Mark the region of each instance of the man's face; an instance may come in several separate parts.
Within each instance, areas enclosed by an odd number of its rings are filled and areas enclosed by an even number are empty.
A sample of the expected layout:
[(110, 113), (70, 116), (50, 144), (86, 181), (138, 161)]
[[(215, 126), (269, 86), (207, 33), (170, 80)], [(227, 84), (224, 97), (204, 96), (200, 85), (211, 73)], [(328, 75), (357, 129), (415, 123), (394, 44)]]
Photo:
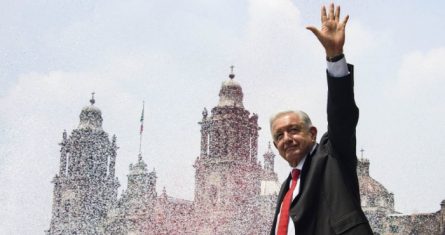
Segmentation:
[(311, 127), (308, 129), (300, 119), (298, 115), (293, 113), (289, 113), (281, 116), (274, 120), (272, 124), (272, 133), (275, 147), (278, 149), (280, 155), (293, 167), (297, 166), (301, 159), (310, 152), (315, 142), (317, 131), (315, 127)]

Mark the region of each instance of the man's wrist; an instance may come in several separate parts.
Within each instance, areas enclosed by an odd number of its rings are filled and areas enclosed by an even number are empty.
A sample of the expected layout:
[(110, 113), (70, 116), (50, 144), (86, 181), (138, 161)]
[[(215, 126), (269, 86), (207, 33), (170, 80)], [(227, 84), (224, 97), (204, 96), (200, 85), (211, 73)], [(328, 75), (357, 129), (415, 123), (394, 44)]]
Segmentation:
[(333, 57), (337, 56), (341, 54), (343, 54), (343, 48), (333, 48), (329, 49), (329, 50), (325, 48), (326, 57), (332, 58)]
[(328, 62), (337, 62), (344, 58), (344, 54), (342, 53), (339, 54), (331, 57), (329, 56), (327, 56), (326, 59)]

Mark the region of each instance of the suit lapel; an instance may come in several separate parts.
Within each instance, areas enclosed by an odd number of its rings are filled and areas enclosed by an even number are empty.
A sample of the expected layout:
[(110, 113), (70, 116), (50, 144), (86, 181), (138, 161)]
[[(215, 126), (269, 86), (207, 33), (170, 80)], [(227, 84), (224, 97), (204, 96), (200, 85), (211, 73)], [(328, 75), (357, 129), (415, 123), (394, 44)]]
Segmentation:
[[(299, 199), (304, 192), (305, 191), (305, 187), (304, 187), (307, 180), (306, 180), (308, 173), (311, 164), (312, 158), (316, 153), (318, 149), (319, 145), (317, 143), (317, 145), (313, 152), (309, 155), (307, 157), (305, 161), (301, 172), (300, 179), (299, 193), (293, 201), (292, 200), (291, 207), (292, 207), (296, 204)], [(288, 182), (287, 185), (289, 185), (289, 181), (286, 182)]]

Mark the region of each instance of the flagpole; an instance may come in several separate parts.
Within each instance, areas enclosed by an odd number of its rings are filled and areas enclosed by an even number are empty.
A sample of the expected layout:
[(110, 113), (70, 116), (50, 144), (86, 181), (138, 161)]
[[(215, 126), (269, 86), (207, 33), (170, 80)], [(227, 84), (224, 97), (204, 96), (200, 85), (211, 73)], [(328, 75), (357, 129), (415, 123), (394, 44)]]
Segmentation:
[(140, 127), (140, 136), (139, 151), (139, 158), (140, 160), (142, 156), (141, 149), (142, 137), (143, 129), (144, 113), (145, 100), (144, 102), (143, 100), (143, 105), (141, 117), (140, 122), (141, 122)]
[(142, 137), (142, 133), (140, 133), (140, 137), (139, 150), (139, 155), (141, 155), (141, 147)]

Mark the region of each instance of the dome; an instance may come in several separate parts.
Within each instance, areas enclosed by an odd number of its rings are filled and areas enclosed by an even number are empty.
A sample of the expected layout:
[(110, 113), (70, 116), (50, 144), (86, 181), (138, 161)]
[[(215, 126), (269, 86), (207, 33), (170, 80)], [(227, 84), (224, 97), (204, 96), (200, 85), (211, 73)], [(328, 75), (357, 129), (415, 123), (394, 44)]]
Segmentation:
[(362, 207), (364, 208), (365, 212), (374, 211), (377, 209), (384, 210), (388, 213), (394, 213), (394, 198), (393, 194), (388, 191), (383, 185), (374, 179), (369, 175), (369, 160), (362, 158), (358, 160), (358, 177), (359, 185), (361, 200)]
[(81, 129), (102, 130), (102, 124), (103, 118), (102, 120), (101, 110), (95, 106), (94, 105), (95, 101), (94, 98), (94, 94), (93, 92), (93, 97), (90, 101), (90, 105), (83, 108), (79, 117), (80, 117), (80, 122), (78, 128), (79, 129)]
[(219, 94), (220, 99), (218, 105), (220, 107), (229, 106), (233, 106), (237, 107), (244, 108), (242, 101), (243, 97), (243, 94), (242, 89), (239, 83), (233, 80), (235, 76), (232, 72), (229, 76), (230, 79), (223, 82), (221, 86), (221, 88)]
[(359, 160), (358, 158), (358, 164), (357, 168), (358, 172), (357, 171), (359, 182), (360, 191), (362, 194), (371, 195), (376, 195), (389, 194), (388, 190), (381, 184), (370, 176), (369, 173), (369, 166), (370, 164), (368, 159), (364, 158), (360, 158)]
[(380, 183), (371, 177), (369, 176), (359, 176), (359, 183), (360, 191), (362, 194), (369, 195), (374, 195), (379, 196), (389, 194), (388, 190)]

